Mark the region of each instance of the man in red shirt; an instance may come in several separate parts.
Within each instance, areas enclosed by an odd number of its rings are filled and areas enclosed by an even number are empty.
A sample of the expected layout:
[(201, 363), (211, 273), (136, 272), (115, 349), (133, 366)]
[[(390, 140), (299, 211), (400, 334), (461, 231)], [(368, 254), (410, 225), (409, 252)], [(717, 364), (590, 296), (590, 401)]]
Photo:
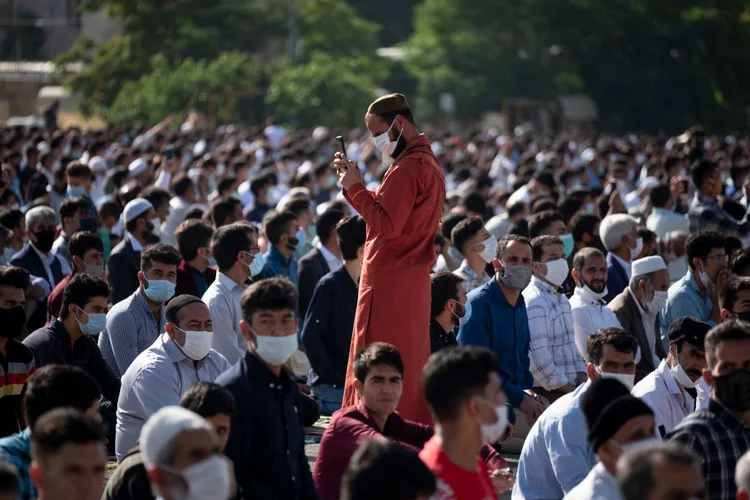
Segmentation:
[[(403, 419), (395, 410), (402, 395), (404, 367), (401, 355), (393, 345), (374, 342), (355, 356), (353, 367), (356, 378), (355, 385), (360, 398), (358, 404), (336, 411), (323, 435), (313, 475), (317, 492), (322, 500), (338, 500), (340, 493), (342, 478), (353, 455), (362, 444), (372, 439), (390, 439), (417, 455), (434, 433), (433, 427)], [(512, 487), (512, 475), (499, 472), (508, 467), (508, 463), (490, 446), (481, 447), (482, 468), (491, 470), (497, 481), (496, 487), (490, 486), (497, 494)]]
[(445, 348), (428, 358), (423, 375), (423, 389), (435, 421), (435, 435), (425, 445), (419, 456), (437, 477), (437, 492), (433, 500), (497, 500), (497, 494), (489, 473), (479, 454), (485, 443), (495, 443), (505, 434), (508, 422), (508, 406), (498, 373), (498, 362), (496, 357), (489, 349), (473, 346)]

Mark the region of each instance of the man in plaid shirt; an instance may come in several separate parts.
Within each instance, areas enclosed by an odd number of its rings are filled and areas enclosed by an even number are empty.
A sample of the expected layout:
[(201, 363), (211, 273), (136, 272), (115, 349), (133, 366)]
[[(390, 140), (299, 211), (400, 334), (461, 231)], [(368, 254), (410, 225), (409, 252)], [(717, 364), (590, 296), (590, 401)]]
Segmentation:
[(703, 377), (714, 388), (707, 408), (693, 413), (683, 420), (666, 439), (685, 445), (701, 458), (702, 471), (706, 482), (707, 500), (736, 498), (735, 470), (739, 460), (750, 448), (750, 329), (746, 323), (731, 321), (713, 328), (705, 337), (705, 347), (707, 367), (703, 372)]
[(750, 233), (750, 219), (747, 215), (739, 222), (724, 210), (718, 206), (717, 197), (722, 194), (722, 185), (719, 170), (712, 161), (706, 159), (696, 161), (691, 168), (690, 172), (696, 191), (688, 213), (689, 221), (689, 228), (691, 233), (703, 230), (709, 230), (734, 233), (740, 238), (746, 238)]

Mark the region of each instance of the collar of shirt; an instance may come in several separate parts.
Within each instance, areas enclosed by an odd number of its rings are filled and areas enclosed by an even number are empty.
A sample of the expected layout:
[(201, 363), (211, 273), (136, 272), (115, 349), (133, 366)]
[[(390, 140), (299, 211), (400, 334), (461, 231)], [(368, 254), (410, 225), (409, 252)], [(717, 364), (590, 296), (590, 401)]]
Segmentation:
[[(468, 263), (468, 261), (464, 258), (460, 266), (456, 271), (457, 273), (465, 275), (469, 281), (477, 281), (480, 277)], [(489, 277), (484, 269), (482, 271), (482, 277), (489, 279)]]
[(316, 246), (319, 250), (327, 262), (332, 261), (336, 261), (340, 263), (343, 260), (338, 257), (337, 257), (326, 248), (323, 245), (319, 240), (316, 245)]
[(625, 261), (613, 252), (610, 252), (609, 256), (610, 255), (622, 266), (626, 273), (629, 279), (632, 275), (631, 263)]
[(55, 259), (55, 255), (51, 252), (47, 255), (46, 255), (39, 250), (34, 244), (30, 242), (30, 244), (31, 248), (35, 251), (42, 261), (46, 266), (50, 266), (54, 261)]
[(246, 377), (250, 380), (254, 382), (260, 383), (260, 387), (266, 387), (269, 389), (277, 389), (286, 392), (291, 392), (294, 384), (285, 369), (281, 368), (280, 376), (277, 377), (267, 366), (250, 351), (245, 354), (243, 361), (245, 367)]
[(247, 286), (243, 284), (242, 285), (235, 282), (228, 276), (221, 272), (217, 272), (216, 277), (216, 281), (221, 285), (228, 289), (228, 290), (233, 291), (237, 289), (243, 290)]
[(687, 288), (689, 289), (699, 296), (703, 300), (710, 299), (710, 296), (708, 294), (704, 295), (700, 291), (692, 273), (689, 268), (687, 273), (683, 279)]
[(288, 267), (290, 263), (293, 258), (293, 256), (286, 258), (275, 245), (271, 244), (266, 256), (267, 260), (274, 260), (281, 263), (286, 267)]
[(390, 414), (387, 419), (383, 429), (379, 429), (376, 423), (370, 414), (369, 411), (361, 400), (356, 405), (357, 409), (366, 419), (366, 423), (371, 427), (381, 432), (383, 435), (387, 435), (387, 430), (390, 424), (395, 418), (399, 418), (396, 412)]
[(555, 296), (559, 296), (560, 294), (557, 287), (545, 282), (539, 278), (533, 275), (531, 282), (532, 285), (540, 290), (540, 292), (547, 293)]
[(129, 240), (134, 251), (138, 252), (142, 252), (143, 251), (143, 247), (139, 241), (129, 232), (125, 232)]
[[(683, 394), (683, 390), (681, 389), (673, 375), (670, 368), (665, 359), (660, 362), (657, 368), (657, 371), (664, 381), (667, 388), (669, 394), (673, 394), (678, 395)], [(690, 398), (692, 399), (692, 395)]]
[(576, 287), (574, 290), (574, 295), (578, 296), (582, 301), (590, 305), (603, 306), (605, 305), (603, 299), (599, 299), (590, 294), (588, 291), (581, 287)]
[[(154, 317), (155, 315), (149, 306), (149, 305), (139, 285), (134, 294), (133, 304), (135, 304), (135, 307), (142, 308), (144, 313), (150, 316)], [(159, 318), (164, 317), (165, 305), (162, 303), (160, 306), (159, 314)], [(158, 324), (158, 318), (157, 321)]]
[(520, 292), (516, 302), (515, 307), (511, 306), (504, 294), (500, 288), (496, 277), (488, 281), (484, 286), (488, 288), (490, 292), (490, 296), (495, 302), (508, 308), (513, 309), (519, 306), (525, 307), (525, 301), (523, 296)]
[[(167, 333), (163, 332), (160, 337), (163, 349), (172, 362), (179, 363), (187, 360), (198, 365), (205, 361), (205, 358), (197, 362), (187, 357), (184, 353)], [(210, 356), (210, 351), (209, 353), (206, 357)]]

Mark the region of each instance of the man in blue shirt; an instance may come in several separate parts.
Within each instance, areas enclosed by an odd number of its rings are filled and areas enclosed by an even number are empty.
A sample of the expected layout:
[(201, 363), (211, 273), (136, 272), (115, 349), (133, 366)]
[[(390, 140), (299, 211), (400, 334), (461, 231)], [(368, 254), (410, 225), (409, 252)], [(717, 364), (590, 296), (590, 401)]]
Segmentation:
[(498, 242), (496, 257), (492, 262), (497, 276), (484, 285), (471, 292), (468, 297), (468, 307), (473, 313), (459, 330), (458, 341), (460, 345), (477, 345), (489, 348), (497, 355), (500, 361), (499, 373), (510, 404), (525, 413), (529, 426), (533, 425), (544, 409), (545, 400), (533, 394), (530, 390), (534, 382), (530, 369), (529, 351), (530, 337), (525, 303), (521, 292), (531, 281), (532, 248), (528, 238), (509, 234)]
[(584, 479), (597, 462), (597, 458), (587, 439), (587, 424), (581, 408), (581, 400), (592, 381), (605, 377), (629, 379), (631, 384), (635, 376), (635, 355), (638, 345), (636, 339), (626, 331), (618, 328), (600, 329), (587, 339), (587, 356), (590, 361), (586, 368), (589, 382), (578, 387), (575, 391), (560, 398), (545, 411), (528, 434), (521, 453), (512, 500), (533, 499), (560, 499)]
[(663, 342), (667, 345), (667, 331), (674, 320), (686, 316), (692, 316), (713, 326), (721, 322), (720, 309), (718, 295), (724, 284), (729, 279), (730, 271), (727, 265), (727, 257), (725, 249), (725, 238), (719, 233), (712, 231), (699, 231), (689, 237), (686, 243), (686, 247), (689, 269), (687, 274), (683, 278), (671, 285), (668, 291), (667, 303), (661, 314), (661, 334)]
[(283, 211), (269, 216), (264, 225), (264, 232), (270, 244), (268, 250), (264, 256), (265, 264), (257, 279), (266, 279), (274, 277), (287, 277), (296, 287), (297, 283), (297, 261), (294, 256), (295, 251), (299, 243), (298, 233), (300, 228), (293, 212)]

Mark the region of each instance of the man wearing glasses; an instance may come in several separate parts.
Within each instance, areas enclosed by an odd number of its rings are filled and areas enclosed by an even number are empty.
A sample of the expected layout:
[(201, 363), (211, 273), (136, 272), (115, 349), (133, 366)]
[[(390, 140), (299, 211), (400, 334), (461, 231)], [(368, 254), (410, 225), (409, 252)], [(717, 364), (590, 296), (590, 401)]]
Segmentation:
[(661, 327), (662, 341), (666, 340), (669, 327), (674, 320), (686, 316), (692, 316), (713, 326), (721, 322), (718, 294), (730, 275), (725, 248), (725, 238), (719, 233), (712, 231), (700, 231), (691, 235), (686, 242), (686, 247), (689, 269), (687, 275), (669, 287), (667, 303), (661, 314)]

